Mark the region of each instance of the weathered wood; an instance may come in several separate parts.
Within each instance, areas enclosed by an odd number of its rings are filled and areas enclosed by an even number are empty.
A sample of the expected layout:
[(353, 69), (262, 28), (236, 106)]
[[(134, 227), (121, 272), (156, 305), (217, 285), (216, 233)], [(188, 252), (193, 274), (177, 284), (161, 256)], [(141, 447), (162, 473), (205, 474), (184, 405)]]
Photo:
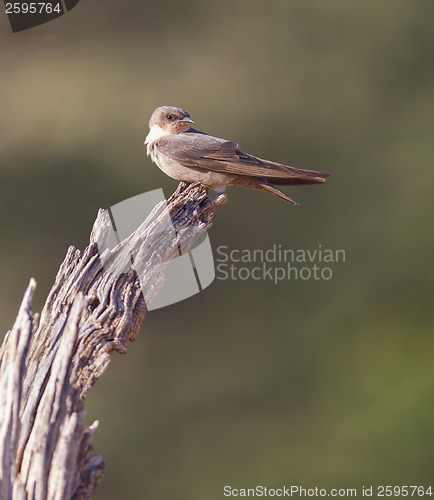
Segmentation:
[[(86, 430), (83, 425), (85, 396), (107, 367), (114, 351), (125, 353), (127, 341), (134, 341), (146, 311), (146, 306), (163, 282), (163, 271), (168, 262), (179, 254), (180, 247), (184, 251), (190, 249), (197, 237), (210, 228), (214, 212), (227, 200), (224, 194), (208, 200), (206, 188), (198, 184), (187, 185), (182, 182), (167, 203), (173, 228), (168, 231), (167, 208), (164, 202), (158, 204), (143, 224), (131, 235), (111, 250), (107, 249), (100, 255), (99, 249), (107, 243), (111, 226), (108, 214), (100, 209), (91, 234), (89, 246), (82, 252), (70, 246), (39, 318), (30, 309), (36, 282), (32, 279), (25, 294), (14, 327), (7, 333), (0, 351), (0, 500), (43, 499), (91, 499), (100, 480), (104, 465), (101, 455), (90, 456), (92, 435), (98, 424), (97, 420)], [(131, 254), (135, 256), (132, 266)]]

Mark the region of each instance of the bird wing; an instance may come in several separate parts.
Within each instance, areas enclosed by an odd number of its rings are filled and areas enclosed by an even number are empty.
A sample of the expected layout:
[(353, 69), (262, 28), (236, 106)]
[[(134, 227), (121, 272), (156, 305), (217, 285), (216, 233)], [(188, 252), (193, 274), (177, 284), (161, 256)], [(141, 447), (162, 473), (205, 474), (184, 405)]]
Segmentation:
[(240, 145), (235, 142), (222, 139), (195, 131), (165, 136), (156, 142), (159, 153), (163, 154), (184, 166), (204, 170), (230, 174), (263, 177), (270, 181), (279, 184), (295, 184), (325, 182), (324, 178), (329, 175), (320, 172), (298, 169), (281, 164), (261, 159), (243, 152)]

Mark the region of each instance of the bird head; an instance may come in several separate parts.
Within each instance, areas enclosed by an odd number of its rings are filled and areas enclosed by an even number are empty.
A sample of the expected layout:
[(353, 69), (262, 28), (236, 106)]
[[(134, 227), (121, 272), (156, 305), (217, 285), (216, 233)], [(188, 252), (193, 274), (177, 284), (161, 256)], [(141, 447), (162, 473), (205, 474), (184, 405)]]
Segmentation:
[(188, 112), (179, 108), (170, 106), (160, 106), (152, 114), (149, 123), (150, 132), (153, 136), (156, 135), (164, 136), (165, 135), (182, 133), (187, 131), (191, 123), (194, 123), (190, 117)]

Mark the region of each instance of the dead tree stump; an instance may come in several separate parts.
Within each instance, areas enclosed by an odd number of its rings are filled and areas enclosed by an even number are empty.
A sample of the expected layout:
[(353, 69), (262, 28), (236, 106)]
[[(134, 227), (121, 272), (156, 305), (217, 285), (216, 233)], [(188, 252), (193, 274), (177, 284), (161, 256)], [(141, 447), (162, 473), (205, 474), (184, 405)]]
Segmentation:
[[(36, 282), (31, 279), (12, 330), (7, 333), (0, 351), (0, 500), (48, 500), (91, 499), (100, 480), (104, 465), (101, 455), (89, 455), (92, 450), (92, 435), (98, 424), (97, 420), (86, 430), (83, 425), (85, 399), (88, 392), (105, 370), (114, 351), (125, 353), (127, 341), (134, 341), (147, 309), (146, 304), (154, 296), (164, 280), (163, 271), (168, 262), (179, 254), (179, 248), (188, 250), (199, 236), (210, 228), (214, 212), (227, 200), (224, 194), (208, 200), (207, 189), (199, 184), (186, 185), (182, 182), (166, 203), (159, 203), (139, 228), (113, 249), (100, 254), (101, 242), (107, 242), (111, 224), (107, 211), (100, 210), (93, 227), (89, 246), (82, 252), (70, 246), (40, 316), (31, 312), (31, 304)], [(165, 230), (167, 208), (176, 234)], [(136, 257), (131, 266), (131, 251)]]

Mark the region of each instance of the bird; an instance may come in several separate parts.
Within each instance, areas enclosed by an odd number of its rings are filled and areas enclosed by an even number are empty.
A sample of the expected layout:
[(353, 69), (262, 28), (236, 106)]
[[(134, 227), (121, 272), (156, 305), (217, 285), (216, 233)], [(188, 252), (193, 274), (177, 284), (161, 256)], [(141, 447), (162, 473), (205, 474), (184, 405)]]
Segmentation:
[(249, 189), (270, 193), (293, 205), (298, 205), (295, 201), (273, 185), (298, 185), (324, 183), (329, 174), (311, 170), (304, 170), (256, 157), (242, 151), (241, 147), (238, 143), (209, 135), (190, 127), (194, 122), (187, 111), (173, 106), (160, 106), (155, 109), (149, 120), (149, 132), (145, 140), (147, 154), (156, 165), (171, 178), (189, 183), (200, 183), (217, 191), (224, 191), (225, 187), (234, 185)]

